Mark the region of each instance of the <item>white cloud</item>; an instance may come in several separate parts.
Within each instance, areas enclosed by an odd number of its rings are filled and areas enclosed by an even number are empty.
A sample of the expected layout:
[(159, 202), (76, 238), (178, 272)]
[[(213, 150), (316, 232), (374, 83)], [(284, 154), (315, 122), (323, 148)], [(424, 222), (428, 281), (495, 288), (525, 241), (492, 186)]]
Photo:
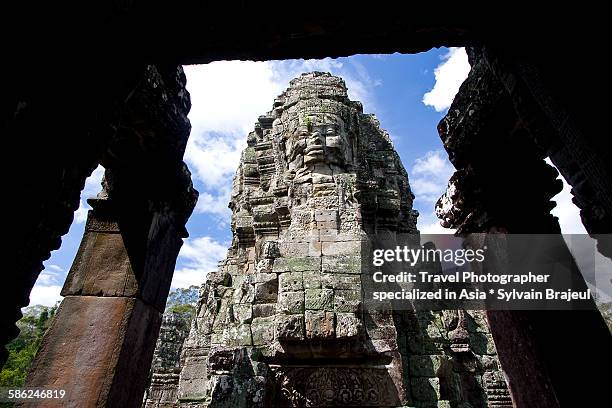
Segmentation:
[(231, 213), (227, 208), (230, 192), (232, 178), (238, 166), (241, 152), (246, 145), (247, 136), (259, 116), (271, 109), (273, 99), (282, 91), (282, 86), (275, 78), (275, 74), (269, 62), (221, 61), (204, 65), (184, 66), (187, 79), (187, 88), (190, 92), (192, 105), (189, 116), (192, 128), (185, 155), (185, 159), (192, 171), (196, 186), (201, 192), (195, 212), (211, 214), (227, 222)]
[(82, 223), (86, 221), (87, 217), (88, 210), (90, 209), (88, 204), (82, 199), (81, 199), (79, 204), (79, 208), (75, 211), (74, 216), (74, 222), (77, 223)]
[[(45, 269), (40, 273), (30, 294), (30, 305), (38, 305), (51, 306), (55, 305), (56, 301), (61, 300), (60, 292), (65, 278), (65, 270), (58, 265), (54, 264), (45, 265)], [(101, 181), (104, 174), (104, 168), (99, 165), (86, 180), (80, 198), (79, 208), (75, 211), (73, 225), (82, 223), (86, 221), (88, 210), (92, 208), (86, 202), (87, 198), (95, 197), (101, 189)]]
[(198, 135), (194, 133), (188, 143), (188, 148), (185, 157), (194, 171), (194, 176), (203, 183), (206, 188), (217, 188), (228, 184), (236, 170), (239, 162), (242, 150), (246, 147), (246, 135), (234, 138), (233, 133), (228, 134), (221, 136), (211, 133), (206, 133)]
[(454, 173), (454, 168), (447, 158), (445, 153), (441, 150), (429, 151), (423, 156), (416, 159), (409, 174), (410, 178), (410, 185), (415, 197), (415, 205), (421, 213), (418, 220), (418, 228), (422, 234), (453, 234), (455, 230), (442, 227), (439, 223), (434, 211), (434, 206), (439, 197), (446, 191), (449, 178)]
[(61, 301), (63, 298), (60, 294), (62, 286), (58, 285), (45, 286), (41, 285), (39, 285), (37, 281), (30, 294), (30, 302), (28, 306), (38, 305), (42, 305), (50, 307), (55, 305), (57, 301)]
[(372, 88), (381, 82), (371, 78), (363, 66), (352, 64), (349, 70), (341, 61), (328, 58), (321, 60), (299, 60), (260, 62), (244, 61), (223, 61), (202, 65), (184, 66), (187, 79), (187, 88), (191, 95), (192, 106), (189, 116), (192, 126), (191, 135), (186, 149), (185, 158), (193, 174), (200, 196), (195, 212), (211, 214), (227, 224), (231, 213), (227, 208), (231, 191), (232, 178), (238, 166), (241, 152), (246, 146), (247, 135), (252, 129), (259, 116), (271, 110), (273, 101), (289, 85), (289, 81), (302, 73), (316, 70), (330, 72), (345, 78), (351, 98), (360, 100), (366, 106), (373, 106)]
[(554, 216), (558, 217), (562, 233), (567, 234), (586, 234), (586, 231), (581, 221), (579, 208), (572, 202), (571, 187), (563, 179), (564, 185), (562, 191), (552, 199), (558, 204), (551, 212)]
[(437, 220), (430, 223), (419, 227), (419, 230), (421, 234), (453, 234), (457, 230), (442, 227), (439, 220)]
[(89, 198), (94, 197), (102, 190), (101, 182), (105, 169), (100, 165), (99, 165), (86, 180), (84, 188), (81, 193), (79, 207), (74, 214), (74, 223), (82, 223), (86, 221), (88, 212), (91, 208), (86, 201)]
[[(559, 218), (559, 223), (563, 234), (587, 234), (580, 217), (580, 210), (572, 201), (571, 187), (561, 175), (558, 177), (563, 183), (563, 190), (551, 199), (557, 203), (555, 208), (550, 212), (555, 216)], [(546, 157), (546, 162), (550, 165), (554, 166), (550, 159)]]
[(182, 261), (183, 267), (175, 270), (172, 282), (172, 288), (182, 287), (186, 288), (192, 285), (200, 285), (204, 282), (207, 272), (216, 271), (218, 262), (225, 258), (229, 244), (225, 243), (220, 243), (207, 236), (203, 236), (196, 238), (190, 238), (186, 240), (180, 251), (178, 259)]
[(445, 156), (444, 152), (440, 150), (426, 152), (424, 156), (416, 159), (410, 173), (410, 184), (415, 196), (415, 200), (424, 201), (433, 204), (445, 192), (450, 176), (454, 173), (454, 168)]
[(435, 69), (434, 73), (436, 82), (431, 90), (424, 95), (422, 100), (425, 105), (433, 107), (436, 111), (441, 112), (449, 108), (460, 86), (467, 77), (470, 70), (467, 54), (464, 48), (454, 48), (449, 48), (449, 52), (443, 56), (443, 62)]
[(36, 282), (37, 285), (46, 286), (56, 285), (63, 283), (64, 278), (63, 269), (56, 265), (51, 265), (47, 267), (40, 273)]
[(434, 208), (431, 204), (425, 208), (429, 211), (424, 211), (420, 213), (418, 220), (417, 226), (421, 234), (454, 234), (456, 230), (454, 229), (445, 228), (440, 225), (440, 220), (436, 216), (434, 212)]
[(29, 305), (35, 305), (54, 306), (56, 302), (62, 300), (60, 293), (65, 278), (64, 269), (55, 264), (45, 265), (45, 269), (40, 273), (30, 294), (30, 301)]
[(210, 193), (205, 191), (200, 193), (197, 204), (195, 209), (196, 213), (207, 213), (217, 219), (222, 225), (231, 216), (231, 212), (228, 206), (231, 194), (231, 186), (222, 186), (214, 193)]

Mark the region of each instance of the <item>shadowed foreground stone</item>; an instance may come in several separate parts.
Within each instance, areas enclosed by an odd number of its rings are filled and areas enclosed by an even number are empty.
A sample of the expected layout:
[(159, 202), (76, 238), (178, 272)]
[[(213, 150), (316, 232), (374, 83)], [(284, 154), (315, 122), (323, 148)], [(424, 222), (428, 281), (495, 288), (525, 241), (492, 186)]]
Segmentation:
[(141, 404), (178, 252), (186, 235), (185, 224), (196, 202), (197, 193), (192, 187), (190, 175), (182, 159), (190, 128), (187, 114), (190, 104), (181, 67), (148, 67), (140, 83), (122, 108), (121, 125), (117, 130), (102, 163), (106, 170), (101, 194), (89, 201), (93, 209), (89, 212), (82, 241), (61, 293), (64, 298), (36, 356), (25, 386), (66, 390), (64, 400), (33, 401), (32, 406), (117, 407), (137, 407)]
[[(134, 406), (135, 401), (141, 400), (141, 390), (144, 386), (144, 379), (138, 384), (138, 378), (133, 376), (133, 381), (127, 383), (115, 374), (148, 364), (153, 352), (149, 339), (155, 332), (161, 321), (161, 313), (147, 306), (137, 299), (122, 297), (69, 296), (64, 299), (58, 312), (58, 316), (75, 316), (71, 319), (55, 319), (38, 352), (39, 358), (35, 359), (27, 383), (27, 387), (35, 387), (61, 389), (66, 390), (66, 397), (62, 400), (38, 401), (30, 405), (38, 407), (88, 406), (92, 407), (107, 406)], [(66, 339), (60, 344), (52, 340), (57, 338)]]

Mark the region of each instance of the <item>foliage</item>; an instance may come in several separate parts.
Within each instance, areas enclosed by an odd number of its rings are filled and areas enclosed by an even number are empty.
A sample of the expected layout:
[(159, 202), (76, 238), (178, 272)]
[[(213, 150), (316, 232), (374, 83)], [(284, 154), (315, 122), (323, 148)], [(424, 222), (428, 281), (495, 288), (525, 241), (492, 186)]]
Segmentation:
[(196, 286), (191, 286), (188, 288), (177, 288), (169, 294), (166, 306), (165, 312), (176, 312), (181, 314), (188, 321), (190, 321), (195, 312), (199, 296), (199, 288)]
[(612, 333), (612, 302), (607, 302), (605, 303), (600, 303), (599, 302), (598, 307), (611, 333)]
[(7, 347), (9, 354), (8, 360), (0, 373), (0, 387), (18, 387), (23, 386), (29, 369), (44, 335), (50, 324), (58, 306), (48, 307), (38, 305), (24, 309), (24, 316), (16, 323), (20, 330), (18, 337), (9, 343)]

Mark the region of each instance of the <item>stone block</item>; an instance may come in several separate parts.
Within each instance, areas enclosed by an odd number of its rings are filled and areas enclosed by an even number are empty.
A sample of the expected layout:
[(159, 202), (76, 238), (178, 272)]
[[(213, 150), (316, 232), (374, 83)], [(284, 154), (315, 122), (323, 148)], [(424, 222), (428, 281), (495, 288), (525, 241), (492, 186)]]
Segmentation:
[(343, 274), (361, 274), (362, 270), (361, 259), (360, 255), (342, 255), (326, 256), (324, 255), (321, 259), (322, 273)]
[(308, 310), (325, 310), (329, 311), (333, 310), (334, 304), (333, 305), (334, 291), (331, 289), (305, 289), (305, 308)]
[(266, 281), (257, 283), (255, 283), (254, 299), (254, 303), (271, 303), (277, 301), (278, 287), (278, 279), (276, 274), (260, 274), (263, 275), (269, 276)]
[(291, 272), (317, 271), (320, 270), (320, 259), (317, 257), (284, 257), (275, 259), (272, 271), (276, 273)]
[(319, 229), (324, 229), (322, 230), (329, 229), (336, 229), (337, 231), (338, 226), (338, 222), (334, 220), (335, 221), (320, 221), (316, 222), (316, 227)]
[(327, 242), (334, 241), (334, 242), (338, 240), (338, 230), (334, 228), (322, 228), (318, 230), (319, 232), (319, 240), (322, 242)]
[(352, 274), (351, 275), (345, 274), (331, 274), (321, 274), (321, 283), (323, 288), (327, 288), (343, 290), (361, 290), (361, 276)]
[(286, 273), (281, 273), (279, 276), (279, 284), (280, 292), (299, 291), (303, 290), (303, 276), (302, 272), (288, 272)]
[(309, 256), (309, 242), (305, 241), (306, 242), (279, 242), (279, 253), (282, 258), (299, 257), (305, 257)]
[(211, 272), (206, 275), (207, 280), (211, 285), (215, 286), (219, 285), (224, 286), (231, 286), (232, 282), (231, 276), (229, 273), (225, 272)]
[(327, 339), (334, 338), (335, 334), (335, 315), (333, 312), (319, 311), (313, 311), (307, 310), (305, 313), (305, 320), (306, 338), (311, 339)]
[(181, 370), (181, 375), (178, 390), (178, 398), (180, 399), (191, 400), (204, 399), (206, 395), (207, 371), (207, 356), (198, 356), (196, 357), (187, 357)]
[(256, 273), (254, 276), (254, 283), (263, 283), (272, 281), (276, 279), (277, 277), (277, 273), (273, 273), (269, 272), (271, 273)]
[(362, 331), (362, 324), (360, 319), (353, 313), (336, 313), (336, 338), (350, 338), (358, 336)]
[(374, 340), (379, 339), (397, 339), (397, 331), (395, 325), (391, 324), (392, 325), (385, 325), (370, 327), (366, 324), (367, 334), (368, 332), (368, 337)]
[(322, 242), (322, 255), (325, 256), (348, 255), (355, 255), (361, 257), (362, 253), (362, 241), (347, 241), (345, 242)]
[(304, 312), (304, 291), (298, 291), (294, 292), (280, 292), (277, 307), (277, 312), (287, 314), (296, 314)]
[(229, 306), (227, 301), (221, 301), (218, 309), (216, 315), (212, 315), (213, 320), (212, 329), (214, 331), (221, 331), (224, 329), (225, 325), (231, 322), (230, 310), (230, 306)]
[(268, 317), (259, 317), (253, 318), (251, 328), (253, 344), (257, 346), (260, 345), (264, 345), (268, 344), (274, 340), (275, 318), (273, 315)]
[(227, 300), (233, 297), (233, 293), (234, 291), (232, 287), (218, 286), (214, 288), (214, 293), (217, 298), (219, 298)]
[(347, 312), (356, 313), (360, 310), (362, 296), (361, 291), (357, 290), (334, 290), (334, 311), (339, 312)]
[(230, 346), (248, 346), (252, 345), (252, 338), (250, 324), (233, 324), (227, 326), (224, 330), (224, 337), (225, 345)]
[(248, 304), (233, 304), (232, 307), (232, 316), (233, 320), (239, 323), (250, 323), (253, 316), (252, 306)]
[(236, 364), (238, 356), (234, 348), (222, 347), (214, 350), (209, 354), (208, 358), (208, 362), (210, 370), (220, 372), (227, 372), (232, 371)]
[(254, 302), (255, 296), (255, 285), (251, 284), (246, 281), (244, 281), (241, 285), (237, 285), (235, 290), (233, 290), (233, 295), (232, 299), (234, 304), (250, 304)]
[(275, 317), (275, 338), (279, 340), (304, 340), (304, 314), (294, 315), (289, 315), (277, 314)]
[(478, 356), (478, 358), (483, 369), (492, 371), (501, 369), (499, 367), (497, 358), (495, 356), (481, 355), (483, 356)]
[(317, 221), (337, 221), (338, 219), (338, 211), (336, 210), (318, 210), (314, 211), (314, 220)]
[(443, 356), (437, 355), (410, 355), (408, 363), (410, 375), (414, 377), (435, 377), (438, 375), (437, 373), (443, 361)]
[(322, 254), (322, 244), (320, 241), (316, 240), (310, 240), (308, 244), (308, 256), (311, 257), (320, 257)]
[(422, 402), (433, 402), (437, 404), (437, 402), (440, 398), (440, 388), (439, 379), (436, 377), (433, 378), (429, 377), (417, 377), (411, 379), (412, 390), (412, 394), (415, 401)]
[(276, 303), (270, 303), (266, 304), (256, 304), (252, 306), (252, 314), (253, 318), (273, 316), (276, 312)]
[(256, 274), (267, 273), (272, 273), (273, 259), (263, 258), (258, 261), (256, 265), (255, 270)]
[(224, 331), (216, 331), (212, 333), (211, 334), (211, 346), (225, 345), (225, 338)]
[(262, 257), (264, 258), (271, 259), (280, 257), (280, 252), (279, 243), (276, 241), (268, 241), (263, 244), (262, 251)]
[(317, 271), (318, 272), (303, 272), (303, 285), (304, 289), (317, 289), (321, 288), (322, 284), (321, 279), (321, 273)]

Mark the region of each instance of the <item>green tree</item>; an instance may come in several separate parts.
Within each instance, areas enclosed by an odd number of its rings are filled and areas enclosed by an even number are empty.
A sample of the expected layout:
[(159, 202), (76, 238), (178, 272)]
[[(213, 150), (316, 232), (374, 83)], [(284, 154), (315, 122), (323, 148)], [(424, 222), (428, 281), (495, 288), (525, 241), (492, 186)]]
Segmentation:
[(194, 316), (199, 295), (199, 288), (196, 286), (191, 286), (188, 288), (178, 288), (174, 290), (169, 294), (165, 310), (166, 313), (171, 312), (179, 313), (185, 321), (189, 323)]
[[(7, 345), (9, 356), (5, 365), (0, 373), (0, 387), (21, 387), (24, 383), (31, 364), (41, 343), (43, 337), (51, 322), (57, 308), (57, 305), (51, 308), (43, 306), (37, 305), (25, 309), (23, 317), (17, 323), (20, 332), (17, 338), (16, 338)], [(1, 406), (11, 406), (9, 405), (0, 405)]]

